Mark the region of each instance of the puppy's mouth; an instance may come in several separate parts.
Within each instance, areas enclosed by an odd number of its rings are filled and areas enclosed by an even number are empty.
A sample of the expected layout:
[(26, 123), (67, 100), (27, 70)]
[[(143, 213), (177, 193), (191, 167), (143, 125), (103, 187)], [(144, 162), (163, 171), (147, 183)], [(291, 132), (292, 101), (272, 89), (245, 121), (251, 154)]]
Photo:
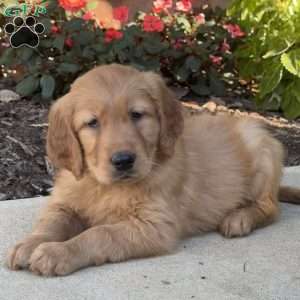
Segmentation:
[(113, 180), (116, 181), (136, 181), (138, 178), (138, 176), (134, 170), (129, 170), (131, 171), (116, 171), (113, 176)]

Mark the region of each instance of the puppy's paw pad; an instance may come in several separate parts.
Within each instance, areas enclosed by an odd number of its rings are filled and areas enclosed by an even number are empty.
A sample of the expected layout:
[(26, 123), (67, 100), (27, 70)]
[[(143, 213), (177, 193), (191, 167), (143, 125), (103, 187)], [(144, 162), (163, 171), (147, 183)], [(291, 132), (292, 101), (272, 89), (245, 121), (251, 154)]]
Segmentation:
[(31, 255), (36, 247), (42, 242), (41, 238), (30, 237), (22, 242), (17, 244), (16, 246), (9, 251), (6, 262), (7, 267), (13, 270), (16, 270), (28, 268), (29, 264), (29, 260)]
[(234, 237), (239, 237), (247, 235), (252, 231), (253, 226), (253, 222), (251, 216), (248, 212), (244, 210), (240, 210), (232, 213), (226, 217), (225, 218), (222, 223), (220, 227), (220, 231), (222, 235), (229, 238)]
[(30, 270), (34, 273), (38, 275), (49, 276), (57, 276), (57, 275), (61, 276), (69, 274), (73, 271), (72, 265), (70, 262), (70, 255), (68, 252), (68, 250), (63, 243), (55, 242), (50, 242), (48, 243), (44, 243), (39, 246), (32, 254), (30, 258)]

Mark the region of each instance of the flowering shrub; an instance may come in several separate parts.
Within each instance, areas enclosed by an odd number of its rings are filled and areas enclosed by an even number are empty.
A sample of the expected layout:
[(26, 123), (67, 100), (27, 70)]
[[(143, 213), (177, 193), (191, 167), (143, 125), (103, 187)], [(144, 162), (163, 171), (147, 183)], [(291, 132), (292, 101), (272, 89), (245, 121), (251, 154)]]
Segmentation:
[[(230, 15), (235, 17), (240, 24), (250, 33), (244, 42), (235, 53), (238, 60), (239, 70), (244, 77), (253, 78), (259, 82), (259, 92), (257, 96), (257, 103), (261, 105), (265, 108), (274, 109), (281, 109), (288, 118), (295, 118), (300, 116), (300, 26), (300, 1), (282, 0), (250, 0), (246, 1), (234, 0), (232, 6), (229, 11)], [(231, 37), (241, 36), (239, 30), (232, 26), (227, 28), (232, 32)]]
[(153, 70), (161, 73), (180, 85), (187, 86), (199, 95), (223, 95), (227, 78), (223, 75), (233, 70), (232, 50), (244, 34), (238, 26), (227, 21), (222, 11), (211, 12), (208, 8), (200, 12), (193, 12), (191, 1), (156, 0), (153, 4), (153, 10), (150, 14), (139, 13), (134, 23), (126, 24), (128, 17), (128, 8), (123, 6), (114, 9), (114, 18), (120, 21), (124, 26), (119, 30), (101, 28), (101, 21), (97, 25), (94, 20), (90, 2), (83, 0), (48, 0), (47, 4), (48, 14), (40, 17), (39, 21), (45, 25), (46, 29), (38, 48), (34, 49), (23, 47), (16, 49), (8, 47), (0, 59), (0, 63), (11, 68), (21, 65), (25, 68), (24, 77), (18, 82), (17, 91), (24, 96), (32, 96), (36, 100), (50, 100), (67, 92), (70, 85), (77, 76), (98, 65), (116, 62), (124, 64), (129, 64), (143, 70)]

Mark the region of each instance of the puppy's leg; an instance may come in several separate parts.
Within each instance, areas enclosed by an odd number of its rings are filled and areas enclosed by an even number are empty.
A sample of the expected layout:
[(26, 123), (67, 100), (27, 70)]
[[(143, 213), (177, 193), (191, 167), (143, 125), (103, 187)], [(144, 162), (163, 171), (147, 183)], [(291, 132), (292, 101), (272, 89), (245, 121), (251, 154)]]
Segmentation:
[[(248, 234), (254, 229), (268, 224), (274, 221), (279, 212), (278, 203), (278, 193), (281, 175), (283, 151), (280, 143), (263, 133), (263, 137), (254, 149), (255, 153), (252, 154), (254, 158), (253, 165), (254, 171), (250, 186), (249, 200), (245, 206), (235, 210), (227, 215), (220, 226), (220, 231), (224, 236), (229, 237), (243, 236)], [(262, 132), (258, 132), (258, 134), (262, 134)]]
[(145, 220), (138, 218), (134, 218), (112, 225), (101, 225), (90, 228), (79, 235), (69, 240), (62, 243), (46, 243), (39, 246), (34, 252), (31, 258), (30, 264), (30, 268), (33, 272), (47, 276), (54, 275), (66, 275), (78, 269), (92, 265), (100, 265), (106, 262), (118, 262), (133, 258), (149, 256), (161, 254), (170, 251), (174, 246), (178, 237), (178, 233), (176, 229), (176, 225), (173, 221), (152, 219)]
[(83, 231), (83, 226), (75, 214), (68, 208), (58, 205), (49, 205), (36, 225), (32, 233), (26, 238), (15, 246), (9, 253), (7, 260), (7, 266), (11, 269), (16, 270), (26, 268), (28, 268), (30, 256), (39, 245), (46, 242), (55, 241), (64, 241), (78, 234)]

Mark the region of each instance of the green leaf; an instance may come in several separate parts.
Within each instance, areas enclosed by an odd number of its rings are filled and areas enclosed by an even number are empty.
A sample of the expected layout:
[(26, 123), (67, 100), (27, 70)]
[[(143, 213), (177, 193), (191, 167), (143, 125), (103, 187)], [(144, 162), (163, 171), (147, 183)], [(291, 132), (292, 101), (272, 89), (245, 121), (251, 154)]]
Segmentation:
[(23, 62), (27, 62), (32, 56), (34, 54), (34, 50), (32, 48), (26, 47), (22, 47), (18, 49), (18, 56)]
[(79, 71), (80, 69), (79, 65), (75, 64), (67, 63), (61, 63), (58, 67), (58, 72), (61, 73), (75, 73)]
[(283, 94), (281, 106), (284, 112), (284, 115), (289, 119), (294, 119), (300, 116), (300, 92), (298, 86), (299, 88), (300, 81), (298, 80), (293, 83), (287, 86)]
[(83, 26), (85, 21), (83, 19), (79, 18), (74, 18), (69, 21), (65, 23), (65, 29), (68, 31), (79, 31)]
[(175, 76), (176, 80), (180, 81), (178, 82), (183, 82), (187, 81), (191, 74), (191, 73), (190, 69), (185, 66), (185, 64), (175, 70)]
[(42, 91), (42, 98), (45, 99), (50, 99), (54, 96), (53, 95), (55, 88), (55, 79), (50, 75), (46, 74), (42, 76), (40, 80), (40, 84)]
[(94, 1), (92, 2), (88, 2), (88, 4), (86, 6), (87, 9), (90, 10), (95, 10), (93, 9), (97, 8), (98, 4), (98, 1)]
[(291, 51), (290, 51), (281, 55), (281, 62), (286, 69), (291, 73), (296, 76), (300, 77), (300, 49), (296, 49)]
[(103, 54), (107, 52), (107, 48), (109, 48), (103, 43), (99, 43), (90, 47), (95, 50), (97, 54)]
[(225, 92), (225, 86), (223, 81), (219, 78), (219, 74), (216, 72), (212, 70), (210, 70), (209, 75), (209, 86), (211, 93), (217, 96), (224, 96)]
[(37, 89), (39, 86), (39, 79), (36, 77), (32, 75), (29, 76), (25, 78), (17, 84), (16, 88), (16, 92), (24, 97), (32, 95)]
[(201, 63), (199, 59), (199, 58), (196, 57), (191, 55), (192, 56), (188, 56), (185, 62), (185, 66), (193, 72), (195, 72), (199, 71), (199, 70)]
[(87, 59), (92, 60), (95, 56), (95, 52), (92, 48), (91, 50), (91, 47), (88, 46), (84, 48), (82, 53), (82, 57), (86, 58)]
[(286, 39), (282, 40), (274, 39), (274, 41), (275, 45), (269, 45), (269, 49), (270, 48), (272, 49), (267, 52), (267, 53), (263, 55), (264, 60), (265, 59), (279, 55), (287, 51), (293, 44)]
[(260, 97), (262, 98), (266, 95), (271, 92), (277, 87), (280, 82), (282, 78), (283, 72), (283, 68), (279, 60), (276, 59), (276, 60), (265, 66), (265, 70), (262, 77), (259, 87), (260, 91)]
[(198, 82), (197, 83), (190, 86), (191, 90), (195, 93), (200, 96), (206, 96), (210, 94), (210, 90), (208, 86), (206, 85), (204, 80), (198, 80)]
[(54, 40), (52, 45), (54, 49), (55, 48), (57, 49), (61, 52), (62, 52), (64, 47), (65, 36), (63, 35), (58, 35)]
[(5, 49), (0, 58), (0, 64), (1, 64), (9, 66), (13, 64), (14, 62), (14, 57), (16, 52), (14, 48), (8, 48), (6, 49)]
[(165, 42), (161, 42), (160, 37), (153, 37), (152, 39), (150, 35), (149, 38), (146, 40), (144, 40), (143, 47), (147, 53), (154, 55), (160, 54), (161, 53), (168, 48), (168, 42), (164, 41)]
[(176, 20), (178, 25), (187, 33), (191, 33), (192, 29), (192, 27), (190, 23), (186, 17), (182, 16), (179, 17), (178, 16)]
[(82, 31), (77, 34), (73, 35), (73, 38), (76, 44), (77, 41), (80, 45), (84, 45), (84, 46), (88, 45), (92, 43), (94, 39), (94, 33), (91, 31)]

